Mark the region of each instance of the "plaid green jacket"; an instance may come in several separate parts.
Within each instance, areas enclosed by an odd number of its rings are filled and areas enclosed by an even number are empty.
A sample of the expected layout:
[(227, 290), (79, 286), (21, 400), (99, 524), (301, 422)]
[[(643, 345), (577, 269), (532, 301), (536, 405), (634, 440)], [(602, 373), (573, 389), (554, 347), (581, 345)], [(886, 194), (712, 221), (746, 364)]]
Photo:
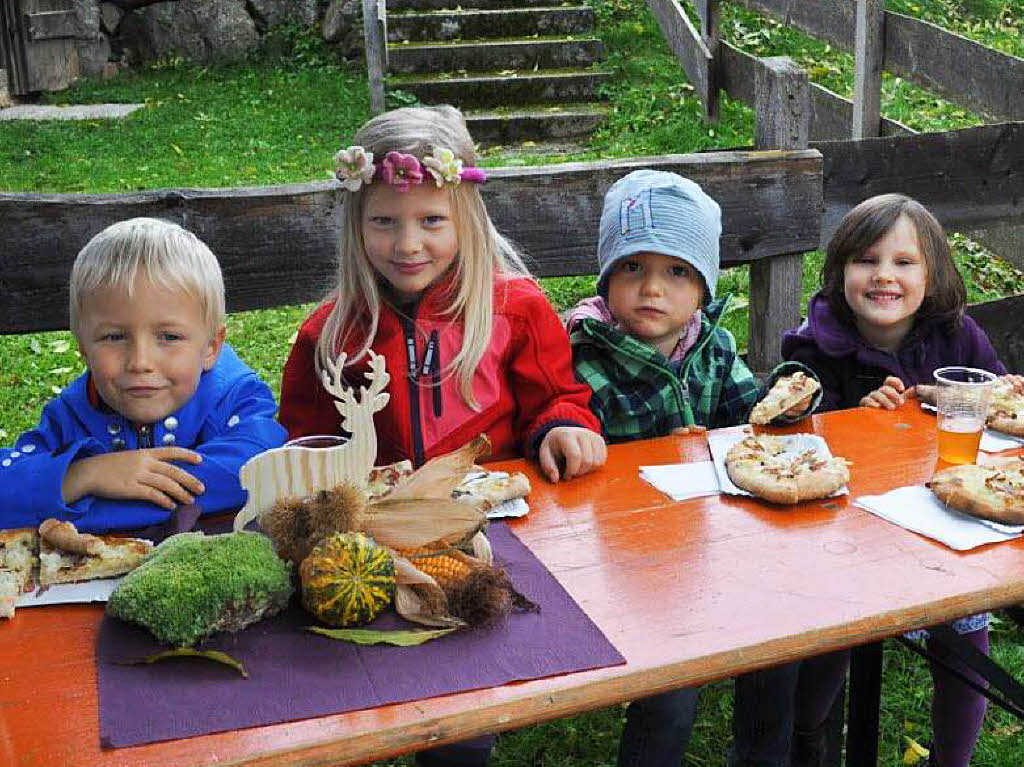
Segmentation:
[[(719, 326), (730, 297), (725, 295), (704, 309), (700, 336), (676, 372), (666, 357), (655, 348), (595, 319), (581, 319), (570, 335), (576, 376), (593, 390), (591, 408), (600, 419), (609, 442), (619, 442), (667, 435), (675, 428), (697, 424), (711, 429), (745, 423), (752, 407), (762, 396), (761, 386), (739, 355), (732, 333)], [(772, 380), (792, 368), (807, 371), (801, 364), (787, 363), (773, 371)]]

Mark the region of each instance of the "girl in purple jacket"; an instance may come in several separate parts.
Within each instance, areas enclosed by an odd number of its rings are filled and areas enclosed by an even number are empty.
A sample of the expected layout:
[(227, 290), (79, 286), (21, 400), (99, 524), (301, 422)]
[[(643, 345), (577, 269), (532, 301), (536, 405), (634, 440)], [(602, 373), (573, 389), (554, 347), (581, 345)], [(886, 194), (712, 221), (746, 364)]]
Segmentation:
[[(822, 410), (863, 406), (893, 409), (912, 396), (931, 400), (934, 369), (946, 365), (966, 365), (1002, 375), (1007, 373), (983, 331), (964, 311), (967, 290), (952, 259), (942, 226), (920, 203), (900, 194), (885, 194), (864, 201), (845, 216), (828, 245), (821, 290), (810, 302), (807, 319), (799, 329), (785, 333), (782, 356), (805, 364), (817, 374), (823, 386)], [(986, 699), (933, 662), (932, 726), (934, 743), (930, 764), (942, 767), (967, 767), (981, 728), (986, 705)], [(820, 764), (826, 745), (824, 722), (844, 680), (849, 660), (848, 650), (807, 659), (801, 666), (795, 711), (794, 766)], [(976, 648), (988, 653), (988, 614), (959, 618), (952, 627)], [(972, 678), (978, 679), (959, 660), (943, 659)], [(927, 639), (927, 631), (913, 633)]]

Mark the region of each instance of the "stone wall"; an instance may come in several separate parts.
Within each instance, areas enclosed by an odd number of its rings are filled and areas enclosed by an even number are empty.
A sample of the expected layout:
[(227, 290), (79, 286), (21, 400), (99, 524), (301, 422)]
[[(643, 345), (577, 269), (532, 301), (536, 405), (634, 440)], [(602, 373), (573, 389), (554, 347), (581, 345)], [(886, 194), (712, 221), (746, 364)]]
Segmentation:
[(92, 77), (111, 76), (120, 68), (177, 56), (198, 63), (241, 60), (258, 48), (264, 35), (275, 27), (286, 24), (316, 28), (328, 42), (338, 46), (341, 54), (349, 58), (361, 55), (362, 43), (360, 0), (167, 0), (125, 11), (121, 8), (145, 2), (106, 2), (102, 0), (73, 0), (82, 31), (78, 44), (81, 74)]

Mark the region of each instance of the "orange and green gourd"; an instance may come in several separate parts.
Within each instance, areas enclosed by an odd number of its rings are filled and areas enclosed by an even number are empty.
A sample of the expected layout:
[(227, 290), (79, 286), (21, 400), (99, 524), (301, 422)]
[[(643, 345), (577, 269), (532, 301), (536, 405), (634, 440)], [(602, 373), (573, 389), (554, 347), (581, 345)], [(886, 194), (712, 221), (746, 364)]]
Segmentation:
[(302, 600), (304, 607), (322, 621), (330, 625), (343, 627), (359, 625), (371, 621), (391, 604), (395, 593), (395, 574), (394, 563), (388, 550), (376, 544), (373, 539), (361, 533), (333, 533), (319, 542), (302, 562), (299, 569), (302, 585)]

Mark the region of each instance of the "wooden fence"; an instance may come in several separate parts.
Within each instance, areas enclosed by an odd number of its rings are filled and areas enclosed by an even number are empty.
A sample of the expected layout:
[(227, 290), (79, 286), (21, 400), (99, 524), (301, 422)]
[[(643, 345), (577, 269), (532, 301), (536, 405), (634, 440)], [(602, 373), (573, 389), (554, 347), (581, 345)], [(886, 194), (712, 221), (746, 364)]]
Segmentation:
[[(342, 198), (336, 181), (249, 189), (165, 190), (119, 195), (0, 193), (0, 333), (16, 333), (67, 327), (67, 279), (76, 253), (92, 235), (111, 223), (134, 216), (155, 216), (179, 222), (202, 238), (219, 257), (224, 272), (231, 312), (320, 299), (333, 282)], [(777, 258), (784, 254), (813, 250), (820, 239), (822, 160), (817, 150), (790, 152), (723, 152), (493, 170), (482, 192), (496, 226), (526, 250), (539, 277), (596, 273), (596, 240), (603, 197), (611, 183), (640, 167), (670, 170), (696, 180), (717, 200), (723, 209), (722, 260), (725, 266)], [(766, 343), (777, 348), (778, 338), (751, 341), (751, 347)]]
[[(789, 59), (755, 57), (719, 39), (718, 0), (696, 1), (699, 24), (690, 22), (676, 0), (647, 0), (671, 49), (682, 64), (709, 117), (715, 117), (719, 89), (755, 108), (757, 147), (816, 148), (823, 155), (823, 201), (822, 246), (828, 241), (842, 216), (854, 205), (875, 194), (897, 191), (913, 196), (934, 212), (947, 229), (968, 233), (1020, 268), (1024, 266), (1024, 123), (1014, 122), (940, 133), (918, 134), (902, 124), (881, 118), (879, 111), (881, 72), (884, 68), (998, 119), (1024, 120), (1024, 60), (979, 45), (926, 22), (885, 11), (883, 0), (736, 0), (742, 4), (856, 51), (856, 93), (853, 102), (811, 82)], [(752, 270), (752, 295), (772, 295), (792, 302), (799, 293), (800, 273), (797, 260), (776, 259)], [(1016, 317), (1024, 315), (1024, 295), (1001, 302), (1001, 313), (971, 309), (985, 316), (990, 334), (1007, 342), (996, 348), (1020, 370), (1024, 364), (1019, 348), (1007, 346)], [(795, 324), (798, 307), (792, 304), (786, 324)]]

